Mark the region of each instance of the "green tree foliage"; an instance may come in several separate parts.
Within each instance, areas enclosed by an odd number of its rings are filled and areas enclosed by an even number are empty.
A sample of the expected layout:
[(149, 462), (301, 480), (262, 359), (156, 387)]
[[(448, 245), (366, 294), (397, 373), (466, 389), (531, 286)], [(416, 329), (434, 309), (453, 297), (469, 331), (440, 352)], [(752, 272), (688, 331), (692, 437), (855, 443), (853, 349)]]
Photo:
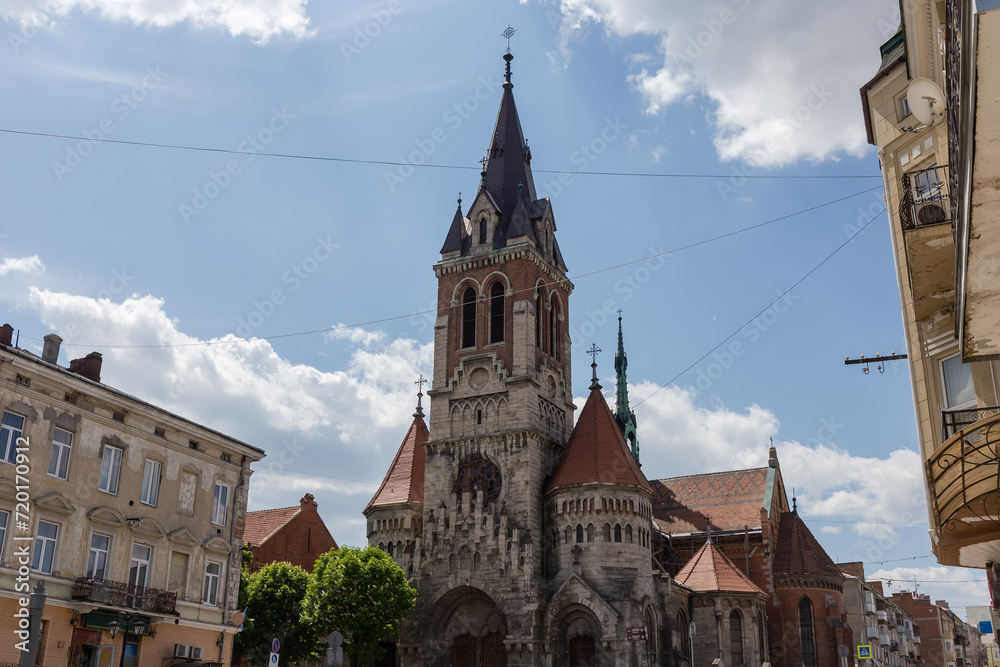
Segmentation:
[(250, 664), (267, 664), (272, 638), (278, 638), (281, 643), (280, 652), (282, 664), (290, 664), (310, 660), (318, 660), (325, 646), (320, 646), (320, 636), (312, 625), (301, 618), (302, 604), (312, 578), (303, 568), (284, 562), (271, 563), (250, 574), (245, 558), (244, 566), (241, 570), (240, 604), (242, 609), (247, 609), (243, 630), (235, 635), (235, 650), (247, 657)]
[(303, 618), (324, 637), (333, 630), (339, 630), (345, 637), (345, 653), (379, 658), (384, 651), (379, 643), (397, 635), (400, 621), (414, 608), (416, 591), (408, 585), (405, 574), (389, 555), (375, 547), (343, 547), (323, 554), (316, 562), (303, 606)]

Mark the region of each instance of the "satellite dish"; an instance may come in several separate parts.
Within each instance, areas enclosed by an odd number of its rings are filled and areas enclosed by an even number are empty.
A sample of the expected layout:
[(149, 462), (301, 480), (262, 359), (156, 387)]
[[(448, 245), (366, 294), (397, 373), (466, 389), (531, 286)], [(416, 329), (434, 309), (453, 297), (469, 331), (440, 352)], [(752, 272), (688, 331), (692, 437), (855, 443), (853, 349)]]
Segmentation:
[(909, 85), (906, 96), (907, 103), (911, 112), (919, 122), (925, 125), (931, 125), (938, 116), (944, 113), (945, 101), (944, 95), (940, 87), (930, 79), (921, 77), (913, 80)]

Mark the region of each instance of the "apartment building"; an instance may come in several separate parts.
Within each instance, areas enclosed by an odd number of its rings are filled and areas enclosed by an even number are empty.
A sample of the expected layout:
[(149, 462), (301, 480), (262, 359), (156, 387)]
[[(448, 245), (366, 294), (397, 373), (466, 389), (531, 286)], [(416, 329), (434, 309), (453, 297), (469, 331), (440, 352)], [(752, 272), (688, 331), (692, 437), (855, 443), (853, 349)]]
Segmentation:
[[(242, 540), (251, 463), (264, 457), (263, 451), (101, 383), (102, 356), (96, 352), (70, 362), (68, 368), (58, 365), (60, 337), (47, 335), (41, 357), (12, 344), (13, 327), (4, 324), (0, 336), (0, 635), (13, 637), (27, 587), (43, 581), (47, 595), (35, 663), (44, 667), (87, 666), (198, 664), (227, 664), (239, 617), (235, 616)], [(13, 640), (0, 643), (0, 663), (16, 663), (22, 657)]]
[(864, 564), (859, 562), (837, 564), (846, 577), (842, 599), (848, 625), (852, 628), (857, 645), (871, 645), (873, 665), (877, 667), (905, 667), (912, 665), (922, 664), (920, 626), (906, 610), (885, 595), (881, 581), (865, 581)]
[(881, 46), (882, 61), (876, 75), (860, 89), (869, 143), (877, 146), (889, 215), (920, 446), (924, 466), (932, 549), (940, 564), (988, 570), (991, 577), (1000, 558), (1000, 465), (996, 453), (1000, 440), (1000, 277), (1000, 196), (995, 184), (1000, 176), (1000, 160), (996, 160), (1000, 119), (995, 107), (1000, 94), (1000, 4), (995, 0), (914, 0), (900, 3), (903, 13), (900, 31)]

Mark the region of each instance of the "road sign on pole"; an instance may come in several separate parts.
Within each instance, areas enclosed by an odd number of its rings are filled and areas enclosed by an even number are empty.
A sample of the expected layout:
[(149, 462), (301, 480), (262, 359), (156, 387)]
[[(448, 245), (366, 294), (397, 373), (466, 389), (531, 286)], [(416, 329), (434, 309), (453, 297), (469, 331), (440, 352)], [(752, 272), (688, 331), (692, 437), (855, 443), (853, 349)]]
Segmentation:
[(276, 652), (270, 652), (269, 667), (276, 667), (279, 663), (279, 654)]
[(858, 657), (860, 659), (872, 659), (872, 649), (871, 645), (857, 645)]
[(279, 651), (280, 647), (280, 642), (278, 638), (274, 638), (272, 641), (271, 646), (271, 650), (273, 653), (277, 653)]

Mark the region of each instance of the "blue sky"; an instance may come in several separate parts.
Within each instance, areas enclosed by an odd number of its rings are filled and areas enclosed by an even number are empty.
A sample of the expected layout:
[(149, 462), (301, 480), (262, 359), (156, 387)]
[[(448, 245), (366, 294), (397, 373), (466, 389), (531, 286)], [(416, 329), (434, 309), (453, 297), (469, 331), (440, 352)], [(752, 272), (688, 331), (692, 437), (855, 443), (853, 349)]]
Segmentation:
[[(437, 0), (307, 4), (298, 0), (181, 3), (177, 0), (0, 0), (2, 130), (239, 151), (211, 152), (1, 132), (0, 308), (30, 350), (51, 330), (65, 338), (61, 363), (96, 349), (105, 355), (104, 381), (268, 450), (251, 487), (251, 509), (290, 505), (310, 491), (338, 542), (356, 545), (365, 539), (361, 510), (379, 483), (411, 417), (416, 375), (430, 375), (433, 271), (459, 192), (471, 200), (500, 99), (506, 25), (514, 25), (514, 90), (540, 194), (552, 197), (559, 240), (576, 287), (569, 309), (576, 394), (585, 393), (591, 342), (604, 349), (599, 372), (609, 379), (616, 331), (610, 311), (623, 309), (633, 396), (646, 475), (662, 477), (764, 464), (771, 436), (808, 524), (838, 561), (865, 560), (869, 574), (910, 582), (957, 607), (986, 603), (980, 572), (937, 568), (930, 554), (908, 375), (904, 363), (865, 376), (843, 358), (904, 351), (899, 304), (876, 154), (865, 142), (858, 89), (878, 68), (878, 47), (898, 25), (896, 2), (855, 0), (819, 8), (785, 0), (686, 3), (615, 0), (471, 3)], [(269, 157), (260, 152), (406, 164), (398, 165)], [(597, 175), (582, 172), (714, 175), (718, 178)]]

